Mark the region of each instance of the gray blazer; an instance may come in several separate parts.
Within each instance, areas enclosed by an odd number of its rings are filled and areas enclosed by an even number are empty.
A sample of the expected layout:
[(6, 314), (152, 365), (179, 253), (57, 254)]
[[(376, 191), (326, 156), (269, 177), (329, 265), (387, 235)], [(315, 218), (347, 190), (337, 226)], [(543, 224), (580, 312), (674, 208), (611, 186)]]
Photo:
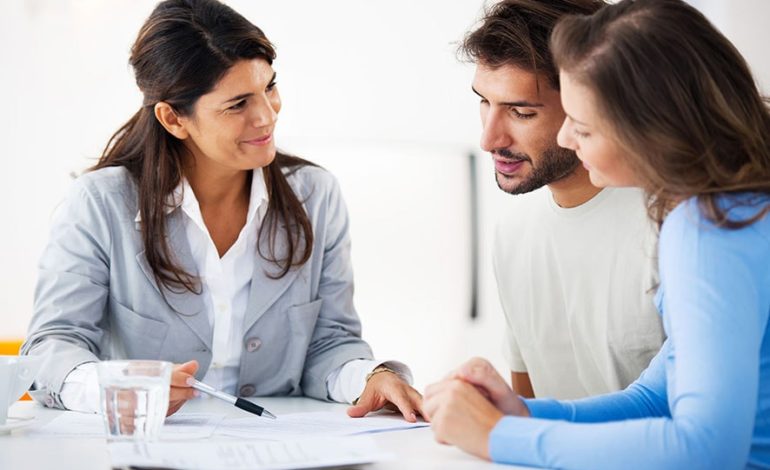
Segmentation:
[[(34, 304), (34, 313), (22, 354), (44, 356), (44, 363), (30, 393), (35, 399), (49, 406), (63, 407), (59, 396), (66, 375), (81, 363), (103, 359), (155, 359), (181, 363), (193, 359), (199, 361), (198, 379), (204, 376), (211, 363), (213, 331), (201, 296), (185, 291), (165, 291), (166, 305), (145, 256), (139, 227), (135, 219), (138, 209), (137, 190), (126, 169), (117, 167), (87, 173), (76, 180), (71, 191), (54, 218), (49, 241), (40, 261)], [(265, 273), (276, 273), (277, 267), (258, 256), (251, 286), (244, 327), (238, 391), (241, 396), (302, 395), (328, 400), (325, 380), (331, 372), (352, 359), (372, 359), (371, 349), (361, 338), (361, 324), (353, 305), (353, 285), (347, 211), (334, 176), (319, 167), (303, 167), (287, 177), (291, 186), (305, 206), (314, 230), (314, 244), (310, 261), (277, 280), (272, 279)], [(168, 241), (177, 262), (189, 273), (197, 274), (185, 233), (182, 209), (176, 209), (168, 214)], [(276, 239), (276, 253), (280, 255), (285, 248), (282, 237)], [(262, 239), (263, 253), (270, 253)]]

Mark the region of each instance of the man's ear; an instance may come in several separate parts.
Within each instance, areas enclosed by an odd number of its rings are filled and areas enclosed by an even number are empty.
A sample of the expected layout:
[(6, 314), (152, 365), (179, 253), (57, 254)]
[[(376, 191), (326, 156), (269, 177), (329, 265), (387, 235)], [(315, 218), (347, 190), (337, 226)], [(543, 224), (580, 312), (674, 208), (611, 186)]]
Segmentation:
[(189, 137), (189, 133), (184, 124), (172, 106), (165, 102), (160, 101), (154, 107), (154, 113), (156, 118), (159, 122), (167, 131), (178, 139), (183, 140)]

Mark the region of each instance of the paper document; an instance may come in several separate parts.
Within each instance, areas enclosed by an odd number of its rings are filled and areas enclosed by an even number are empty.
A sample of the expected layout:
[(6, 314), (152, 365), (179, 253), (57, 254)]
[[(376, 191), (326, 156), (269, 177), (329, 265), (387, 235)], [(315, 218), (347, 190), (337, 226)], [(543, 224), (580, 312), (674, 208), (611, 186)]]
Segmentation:
[[(76, 436), (80, 438), (106, 438), (106, 432), (101, 415), (69, 411), (65, 411), (59, 416), (43, 426), (28, 429), (25, 434), (34, 437), (59, 437)], [(223, 420), (223, 416), (207, 413), (178, 413), (167, 418), (161, 431), (161, 440), (177, 440), (200, 439), (210, 437), (219, 423)]]
[(305, 412), (279, 415), (277, 420), (268, 420), (255, 417), (233, 418), (223, 420), (215, 431), (215, 436), (226, 436), (242, 438), (269, 440), (279, 440), (317, 436), (338, 436), (408, 429), (429, 426), (426, 422), (408, 423), (400, 415), (351, 418), (343, 412)]
[(152, 467), (193, 470), (276, 470), (361, 464), (389, 459), (394, 457), (379, 450), (373, 440), (368, 435), (342, 438), (320, 438), (305, 440), (278, 442), (231, 441), (167, 442), (150, 443), (114, 442), (109, 444), (111, 462), (113, 467), (131, 466)]
[[(278, 419), (273, 420), (252, 416), (240, 418), (224, 418), (221, 414), (211, 413), (177, 413), (167, 418), (161, 432), (160, 440), (192, 440), (212, 437), (252, 439), (270, 441), (275, 441), (316, 437), (342, 436), (358, 434), (401, 430), (429, 426), (425, 422), (411, 423), (407, 422), (399, 415), (350, 418), (343, 412), (309, 412), (278, 415)], [(59, 437), (102, 438), (107, 437), (101, 415), (67, 411), (43, 426), (28, 428), (26, 434), (33, 437)]]

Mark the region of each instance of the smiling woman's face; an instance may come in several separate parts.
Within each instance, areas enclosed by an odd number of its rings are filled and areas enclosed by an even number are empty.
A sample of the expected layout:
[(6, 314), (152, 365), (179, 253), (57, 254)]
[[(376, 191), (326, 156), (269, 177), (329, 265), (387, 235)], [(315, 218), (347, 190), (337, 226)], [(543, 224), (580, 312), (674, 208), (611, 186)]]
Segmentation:
[(596, 187), (618, 186), (638, 186), (638, 181), (626, 160), (623, 149), (619, 145), (612, 129), (601, 117), (598, 111), (593, 93), (586, 87), (574, 81), (570, 74), (563, 71), (560, 74), (561, 100), (566, 116), (557, 138), (560, 146), (573, 150), (589, 172), (591, 183)]
[(189, 135), (183, 142), (197, 162), (221, 167), (228, 170), (248, 170), (267, 166), (275, 159), (276, 149), (272, 135), (282, 103), (275, 84), (275, 72), (267, 61), (259, 59), (241, 61), (232, 66), (211, 91), (197, 99), (192, 116), (178, 118)]

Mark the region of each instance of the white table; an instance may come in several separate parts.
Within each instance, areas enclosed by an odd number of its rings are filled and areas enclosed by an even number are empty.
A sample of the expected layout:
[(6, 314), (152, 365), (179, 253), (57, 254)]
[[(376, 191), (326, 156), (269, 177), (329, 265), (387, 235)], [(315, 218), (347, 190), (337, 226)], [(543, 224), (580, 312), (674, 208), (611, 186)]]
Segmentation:
[[(49, 421), (57, 416), (61, 411), (44, 408), (32, 402), (16, 402), (9, 411), (10, 416), (35, 416), (35, 423), (26, 428), (15, 429), (10, 435), (0, 435), (0, 470), (31, 470), (44, 469), (67, 470), (107, 470), (111, 468), (105, 439), (81, 438), (54, 439), (27, 436), (25, 430)], [(409, 469), (432, 470), (472, 470), (524, 468), (489, 463), (467, 454), (456, 448), (437, 444), (429, 427), (410, 430), (378, 433), (371, 435), (381, 448), (398, 456), (397, 460), (360, 466), (367, 470)], [(273, 412), (280, 413), (338, 410), (343, 413), (347, 405), (326, 403), (307, 398), (284, 398), (270, 397), (253, 400)], [(190, 402), (182, 410), (186, 412), (220, 412), (227, 416), (243, 416), (244, 412), (221, 401), (204, 397)]]

